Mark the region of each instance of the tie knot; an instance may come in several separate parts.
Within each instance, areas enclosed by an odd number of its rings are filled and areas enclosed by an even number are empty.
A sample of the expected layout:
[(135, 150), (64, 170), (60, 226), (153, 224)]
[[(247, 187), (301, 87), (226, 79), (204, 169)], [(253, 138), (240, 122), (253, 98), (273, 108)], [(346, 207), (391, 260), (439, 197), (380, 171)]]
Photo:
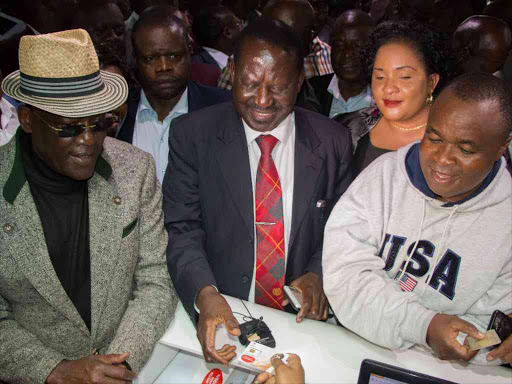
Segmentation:
[(256, 141), (259, 146), (262, 153), (262, 155), (268, 156), (272, 151), (279, 140), (275, 137), (271, 135), (261, 135), (256, 138)]

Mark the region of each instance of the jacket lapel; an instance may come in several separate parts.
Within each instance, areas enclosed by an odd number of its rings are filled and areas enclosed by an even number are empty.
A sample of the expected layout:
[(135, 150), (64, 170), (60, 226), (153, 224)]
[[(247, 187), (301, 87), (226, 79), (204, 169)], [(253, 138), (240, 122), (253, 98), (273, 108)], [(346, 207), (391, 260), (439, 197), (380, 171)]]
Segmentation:
[(253, 203), (252, 184), (247, 143), (241, 119), (232, 106), (232, 114), (226, 119), (227, 123), (219, 132), (216, 144), (216, 156), (219, 167), (222, 173), (235, 205), (238, 209), (247, 227), (251, 240), (254, 236), (254, 226)]
[(12, 171), (3, 191), (6, 206), (5, 215), (2, 220), (11, 225), (12, 229), (9, 241), (4, 245), (8, 250), (25, 276), (46, 301), (59, 312), (75, 324), (85, 335), (89, 336), (89, 330), (62, 286), (54, 269), (48, 251), (41, 221), (26, 178), (21, 157), (19, 138), (19, 132), (11, 144), (13, 155), (13, 164), (6, 164)]
[(108, 163), (101, 156), (98, 161), (97, 171), (90, 180), (88, 185), (90, 238), (91, 284), (91, 324), (93, 341), (97, 332), (104, 309), (106, 299), (110, 290), (105, 288), (111, 286), (115, 278), (116, 266), (118, 262), (119, 252), (123, 229), (122, 222), (123, 208), (126, 204), (108, 180), (112, 171)]
[(320, 156), (315, 153), (315, 149), (319, 146), (320, 142), (313, 129), (310, 125), (303, 111), (299, 109), (295, 109), (295, 123), (296, 129), (294, 182), (293, 203), (292, 224), (291, 228), (289, 250), (291, 249), (300, 227), (308, 210), (312, 205), (312, 199), (317, 186), (319, 176), (322, 169), (324, 160)]

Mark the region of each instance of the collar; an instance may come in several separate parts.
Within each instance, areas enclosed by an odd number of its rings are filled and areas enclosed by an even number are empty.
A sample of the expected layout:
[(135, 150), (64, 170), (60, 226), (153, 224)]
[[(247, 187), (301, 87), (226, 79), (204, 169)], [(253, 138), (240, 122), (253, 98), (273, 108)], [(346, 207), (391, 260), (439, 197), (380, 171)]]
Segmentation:
[(226, 67), (226, 66), (228, 62), (229, 56), (227, 55), (223, 52), (210, 47), (203, 47), (203, 49), (209, 53), (214, 59), (222, 68)]
[[(139, 104), (137, 111), (137, 120), (139, 120), (139, 115), (145, 111), (147, 111), (146, 113), (150, 115), (153, 119), (157, 120), (157, 114), (151, 105), (145, 94), (144, 90), (141, 88), (141, 96)], [(166, 119), (170, 116), (175, 113), (184, 114), (188, 113), (188, 87), (187, 87), (180, 98), (178, 102), (175, 106), (169, 113)]]
[(242, 119), (243, 124), (248, 145), (249, 145), (258, 137), (263, 134), (271, 134), (275, 137), (284, 145), (290, 137), (293, 129), (295, 128), (295, 114), (296, 113), (292, 112), (275, 128), (271, 131), (265, 132), (260, 132), (250, 128), (248, 124)]
[[(20, 137), (22, 133), (22, 129), (18, 129), (14, 140), (11, 141), (8, 145), (15, 146), (15, 152), (13, 166), (8, 178), (4, 186), (3, 191), (4, 199), (12, 205), (26, 182), (27, 181), (23, 163), (21, 150)], [(113, 171), (111, 166), (102, 154), (98, 159), (96, 164), (95, 171), (107, 181), (110, 179)]]
[(125, 22), (125, 26), (130, 30), (134, 29), (133, 28), (133, 27), (138, 20), (139, 19), (139, 15), (134, 11), (133, 10), (131, 14), (129, 17)]
[(340, 92), (339, 87), (338, 77), (334, 74), (328, 87), (328, 92), (332, 94), (335, 98), (346, 103), (353, 99), (364, 98), (371, 97), (371, 90), (369, 85), (358, 95), (352, 97), (347, 100), (344, 99)]
[[(423, 173), (421, 169), (419, 157), (419, 143), (415, 143), (408, 151), (405, 158), (405, 162), (407, 174), (412, 184), (423, 194), (430, 198), (437, 199), (438, 196), (429, 188)], [(442, 205), (442, 207), (451, 207), (462, 204), (478, 195), (491, 183), (498, 172), (501, 164), (501, 159), (494, 163), (493, 168), (478, 188), (469, 196), (457, 202), (449, 202)]]
[(323, 50), (327, 49), (327, 47), (331, 48), (330, 47), (327, 43), (323, 42), (317, 35), (312, 41), (311, 52), (309, 55), (314, 55), (314, 54)]
[[(8, 122), (13, 116), (17, 118), (16, 107), (11, 104), (6, 98), (2, 97), (1, 99), (0, 97), (0, 104), (1, 116), (6, 116)], [(4, 128), (3, 126), (0, 128)]]
[(39, 32), (33, 27), (29, 24), (26, 24), (26, 25), (34, 34), (35, 35), (40, 35), (41, 33)]

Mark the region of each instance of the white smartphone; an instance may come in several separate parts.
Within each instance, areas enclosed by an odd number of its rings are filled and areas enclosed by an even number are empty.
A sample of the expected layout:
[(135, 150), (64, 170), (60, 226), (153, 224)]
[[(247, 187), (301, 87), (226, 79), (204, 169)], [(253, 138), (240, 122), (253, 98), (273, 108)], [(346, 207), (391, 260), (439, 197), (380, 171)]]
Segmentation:
[(284, 286), (283, 289), (286, 296), (289, 300), (293, 308), (297, 311), (301, 310), (302, 297), (301, 292), (296, 289), (292, 287), (286, 286)]

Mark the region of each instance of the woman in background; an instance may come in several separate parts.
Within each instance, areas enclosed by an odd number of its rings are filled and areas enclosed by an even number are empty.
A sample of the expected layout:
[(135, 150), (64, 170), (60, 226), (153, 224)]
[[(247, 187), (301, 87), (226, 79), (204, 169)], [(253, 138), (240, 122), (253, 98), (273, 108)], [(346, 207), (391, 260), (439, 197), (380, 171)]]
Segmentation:
[(351, 131), (354, 151), (353, 167), (355, 177), (374, 160), (381, 155), (421, 139), (424, 134), (431, 105), (435, 96), (452, 77), (454, 60), (449, 56), (446, 43), (438, 34), (427, 27), (420, 24), (409, 22), (385, 22), (375, 28), (362, 55), (362, 61), (370, 81), (372, 93), (378, 108), (370, 107), (342, 116), (338, 121)]

